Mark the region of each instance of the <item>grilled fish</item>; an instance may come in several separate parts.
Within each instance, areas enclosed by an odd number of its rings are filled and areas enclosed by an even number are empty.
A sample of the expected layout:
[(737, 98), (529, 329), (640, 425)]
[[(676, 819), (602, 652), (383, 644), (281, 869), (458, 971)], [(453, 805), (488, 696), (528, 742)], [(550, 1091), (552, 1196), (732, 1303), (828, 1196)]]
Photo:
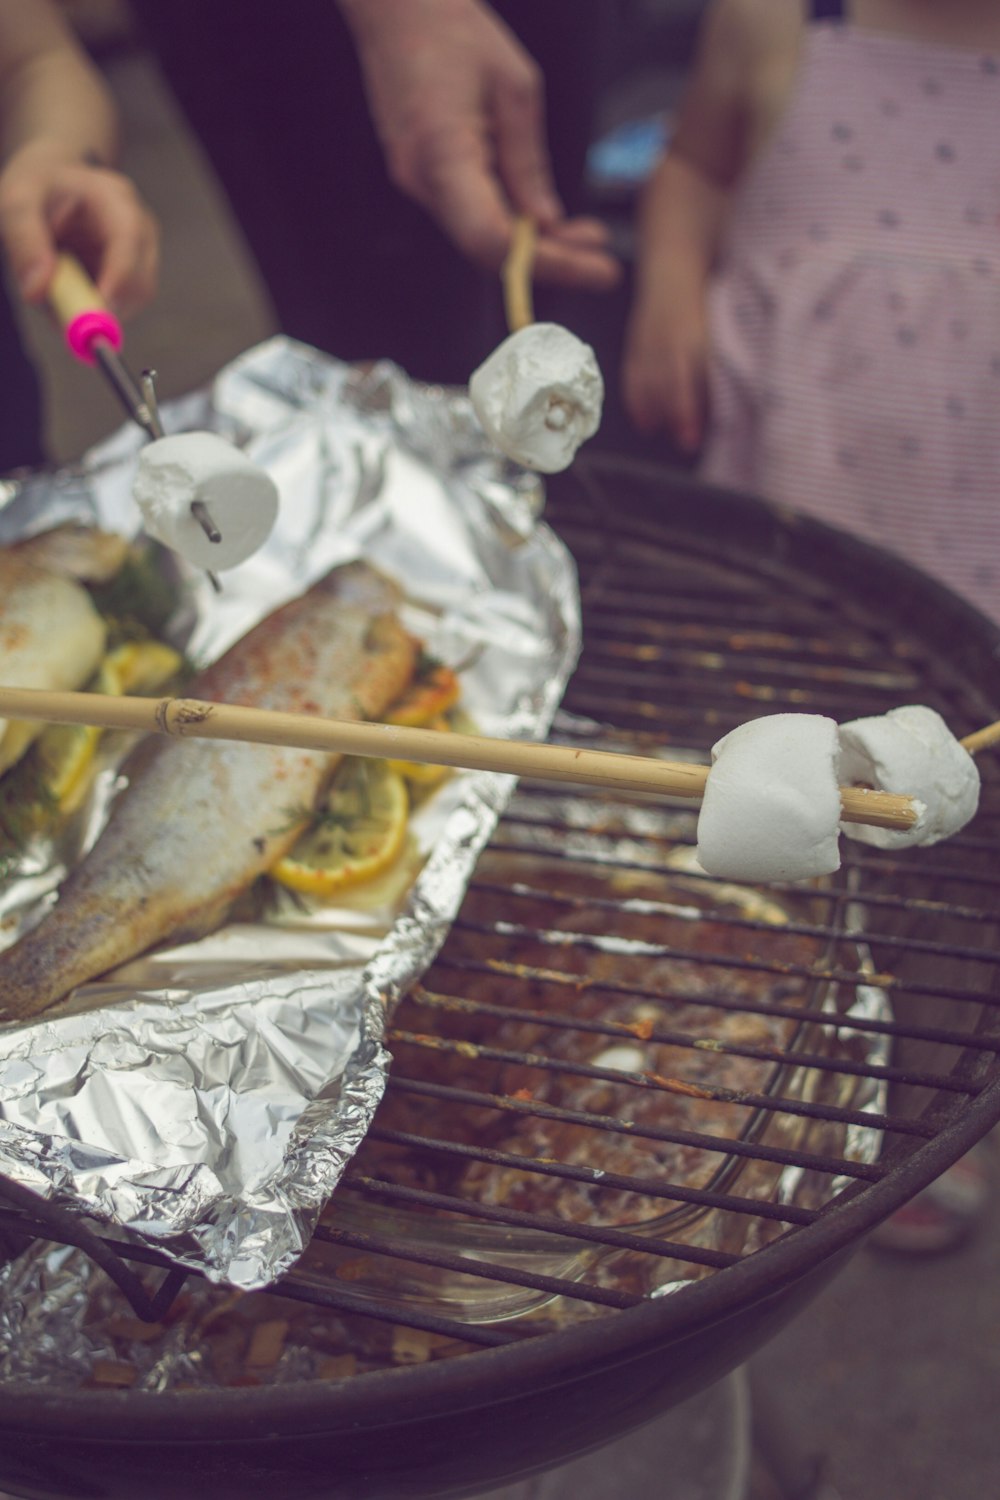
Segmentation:
[(130, 550), (130, 544), (125, 537), (88, 526), (69, 523), (17, 542), (12, 549), (15, 555), (51, 572), (87, 583), (106, 583), (120, 571)]
[[(46, 688), (52, 690), (75, 690), (84, 684), (96, 669), (105, 648), (106, 626), (86, 589), (74, 580), (40, 565), (20, 549), (0, 550), (0, 681), (6, 686)], [(41, 731), (42, 724), (0, 719), (0, 774), (16, 763)]]
[[(140, 744), (124, 767), (129, 781), (96, 845), (62, 885), (57, 903), (41, 923), (0, 956), (0, 1018), (20, 1019), (44, 1010), (80, 985), (169, 938), (196, 938), (219, 924), (236, 898), (291, 848), (340, 758), (331, 754), (242, 743), (150, 737)], [(269, 615), (190, 685), (191, 697), (352, 720), (378, 718), (406, 687), (415, 667), (417, 644), (395, 617), (400, 595), (394, 584), (362, 562), (335, 569), (303, 596)]]

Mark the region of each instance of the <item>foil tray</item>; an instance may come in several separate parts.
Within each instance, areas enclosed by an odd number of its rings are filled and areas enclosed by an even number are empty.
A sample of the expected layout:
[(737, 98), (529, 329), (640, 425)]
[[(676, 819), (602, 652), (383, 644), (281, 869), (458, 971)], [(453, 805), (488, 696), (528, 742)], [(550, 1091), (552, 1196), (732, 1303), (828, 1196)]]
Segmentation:
[[(411, 821), (409, 875), (334, 906), (307, 910), (289, 898), (191, 945), (157, 950), (78, 991), (70, 1014), (0, 1028), (0, 1172), (115, 1233), (159, 1250), (211, 1279), (245, 1290), (269, 1284), (299, 1259), (324, 1204), (364, 1135), (384, 1088), (389, 1058), (382, 1041), (386, 1011), (431, 962), (462, 899), (469, 875), (513, 788), (512, 777), (457, 772), (421, 806)], [(463, 708), (484, 734), (543, 739), (579, 654), (580, 624), (575, 567), (566, 549), (540, 520), (540, 481), (490, 450), (464, 394), (416, 384), (388, 363), (359, 370), (282, 337), (251, 350), (222, 371), (210, 389), (163, 407), (165, 430), (218, 430), (272, 474), (282, 495), (278, 524), (264, 549), (223, 578), (223, 593), (160, 548), (156, 554), (178, 600), (166, 636), (201, 664), (216, 657), (264, 616), (340, 564), (361, 557), (398, 580), (407, 594), (403, 620), (431, 654), (461, 670)], [(0, 545), (72, 521), (135, 536), (140, 523), (130, 488), (142, 435), (127, 427), (89, 454), (82, 466), (0, 483)], [(33, 847), (0, 887), (0, 947), (46, 911), (67, 868), (92, 845), (115, 793), (121, 746), (112, 743), (88, 804), (55, 846)]]

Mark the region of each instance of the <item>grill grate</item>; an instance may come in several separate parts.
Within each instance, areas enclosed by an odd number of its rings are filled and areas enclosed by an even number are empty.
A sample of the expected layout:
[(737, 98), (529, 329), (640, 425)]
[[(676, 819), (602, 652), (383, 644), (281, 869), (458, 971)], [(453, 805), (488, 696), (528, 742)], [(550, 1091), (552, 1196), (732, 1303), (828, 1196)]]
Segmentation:
[[(846, 842), (844, 870), (822, 891), (775, 887), (755, 903), (739, 902), (683, 860), (693, 846), (696, 814), (688, 805), (522, 786), (475, 875), (451, 936), (427, 977), (398, 1009), (387, 1037), (395, 1059), (385, 1104), (317, 1235), (323, 1274), (299, 1268), (280, 1283), (284, 1297), (461, 1341), (462, 1348), (499, 1346), (577, 1318), (634, 1306), (666, 1283), (724, 1273), (777, 1235), (810, 1234), (927, 1143), (941, 1139), (996, 1076), (1000, 1038), (1000, 765), (982, 755), (983, 800), (973, 831), (934, 849), (895, 856)], [(706, 758), (712, 742), (747, 717), (790, 709), (850, 718), (918, 700), (938, 708), (958, 735), (1000, 716), (1000, 680), (960, 665), (949, 640), (929, 645), (923, 614), (885, 613), (885, 594), (867, 604), (849, 573), (804, 557), (797, 533), (764, 551), (730, 536), (619, 504), (619, 487), (645, 493), (647, 480), (608, 460), (556, 486), (549, 513), (580, 563), (586, 646), (556, 730), (563, 741)], [(102, 1240), (100, 1253), (141, 1317), (159, 1316), (180, 1279), (156, 1254)], [(34, 1236), (78, 1242), (79, 1231), (22, 1199), (0, 1216), (0, 1227), (13, 1244)], [(872, 1126), (886, 1133), (880, 1161), (852, 1159), (846, 1144)], [(152, 1299), (128, 1277), (131, 1263), (169, 1268), (168, 1279)], [(810, 1199), (775, 1193), (776, 1175), (795, 1171), (819, 1183)], [(892, 1017), (864, 1005), (845, 1017), (844, 1004), (878, 991), (892, 1001)], [(613, 1206), (642, 1201), (644, 1222), (614, 1221)], [(669, 1163), (710, 1162), (693, 1184)], [(864, 1081), (887, 1090), (877, 1107), (856, 1094)], [(689, 1119), (667, 1112), (679, 1097), (690, 1105)], [(648, 1054), (669, 1058), (669, 1072), (648, 1065)], [(869, 1054), (873, 1043), (892, 1050), (891, 1060)]]

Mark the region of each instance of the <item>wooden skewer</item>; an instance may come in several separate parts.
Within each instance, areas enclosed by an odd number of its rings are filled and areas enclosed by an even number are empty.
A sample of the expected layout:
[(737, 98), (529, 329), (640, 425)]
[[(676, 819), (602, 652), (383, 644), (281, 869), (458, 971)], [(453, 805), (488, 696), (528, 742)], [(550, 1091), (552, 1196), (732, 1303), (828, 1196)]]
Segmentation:
[(974, 755), (979, 751), (1000, 744), (1000, 719), (982, 729), (962, 738), (960, 742), (970, 755)]
[(533, 221), (525, 217), (515, 219), (510, 247), (501, 270), (506, 321), (510, 332), (515, 332), (534, 323), (532, 289), (532, 270), (537, 239), (536, 227)]
[[(72, 723), (177, 736), (250, 742), (510, 774), (523, 778), (597, 786), (609, 790), (697, 799), (703, 796), (709, 770), (706, 766), (610, 752), (377, 723), (354, 723), (185, 698), (148, 698), (0, 687), (0, 717), (30, 721)], [(842, 787), (842, 816), (845, 821), (903, 830), (912, 826), (917, 816), (911, 797), (856, 787)], [(970, 750), (1000, 741), (1000, 722), (961, 742)]]

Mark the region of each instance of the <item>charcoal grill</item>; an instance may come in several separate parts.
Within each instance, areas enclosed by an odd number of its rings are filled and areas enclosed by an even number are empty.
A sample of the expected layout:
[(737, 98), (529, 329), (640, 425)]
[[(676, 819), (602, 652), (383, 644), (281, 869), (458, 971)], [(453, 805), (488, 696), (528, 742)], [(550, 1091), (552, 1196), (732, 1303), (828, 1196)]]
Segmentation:
[[(844, 871), (818, 894), (800, 928), (814, 956), (798, 979), (850, 988), (873, 983), (892, 1000), (892, 1018), (853, 1019), (851, 1034), (892, 1045), (888, 1063), (820, 1053), (801, 1037), (790, 1054), (764, 1046), (770, 1084), (729, 1104), (749, 1122), (725, 1148), (695, 1129), (689, 1144), (715, 1149), (729, 1166), (700, 1188), (649, 1171), (609, 1173), (595, 1183), (585, 1164), (521, 1158), (468, 1127), (468, 1120), (535, 1118), (605, 1136), (624, 1133), (614, 1114), (547, 1104), (540, 1090), (496, 1088), (497, 1069), (608, 1074), (540, 1046), (528, 1055), (490, 1044), (483, 1030), (529, 1016), (534, 1035), (571, 1031), (574, 1017), (537, 1010), (538, 980), (578, 987), (601, 940), (573, 923), (581, 871), (606, 936), (627, 927), (631, 911), (622, 876), (656, 879), (666, 845), (635, 811), (628, 842), (607, 836), (608, 796), (521, 787), (473, 881), (450, 942), (389, 1033), (395, 1060), (388, 1100), (317, 1237), (334, 1275), (290, 1274), (282, 1296), (377, 1325), (462, 1341), (463, 1354), (351, 1378), (215, 1391), (0, 1389), (0, 1485), (26, 1496), (243, 1496), (263, 1481), (276, 1500), (469, 1494), (590, 1450), (696, 1393), (739, 1365), (817, 1293), (876, 1225), (960, 1157), (1000, 1119), (1000, 944), (1000, 763), (984, 755), (982, 808), (971, 829), (937, 848), (894, 855), (848, 844)], [(618, 457), (596, 455), (551, 485), (548, 515), (579, 561), (586, 641), (558, 729), (569, 740), (700, 754), (732, 726), (758, 714), (803, 709), (845, 719), (915, 701), (935, 706), (959, 736), (1000, 717), (1000, 631), (922, 574), (824, 526)], [(603, 1192), (637, 1192), (664, 1205), (656, 1229), (471, 1202), (447, 1186), (468, 1161)], [(160, 1317), (185, 1278), (149, 1251), (125, 1251), (9, 1188), (0, 1227), (12, 1251), (36, 1237), (80, 1243), (104, 1265), (141, 1317)], [(754, 1003), (734, 991), (734, 976), (759, 967), (786, 978), (796, 965), (768, 956), (767, 923), (748, 908), (726, 918), (742, 937), (717, 955), (673, 951), (674, 960), (716, 970), (705, 1008), (782, 1016), (781, 987)], [(761, 1126), (794, 1117), (834, 1131), (873, 1123), (884, 1135), (878, 1161), (849, 1161), (840, 1145), (797, 1151)], [(827, 1185), (814, 1208), (754, 1196), (741, 1173), (747, 1164), (806, 1170)], [(812, 1077), (877, 1079), (888, 1091), (874, 1114), (838, 1104), (822, 1089), (787, 1092), (790, 1067)], [(662, 1297), (602, 1274), (611, 1254), (635, 1266), (669, 1263), (684, 1285)], [(735, 1250), (714, 1248), (683, 1231), (692, 1213), (754, 1227)], [(434, 1130), (400, 1129), (392, 1100), (434, 1105)], [(628, 1029), (589, 1013), (585, 1023), (613, 1045), (629, 1039)], [(462, 1082), (440, 1062), (456, 1057), (494, 1070)], [(670, 1081), (610, 1072), (616, 1088), (670, 1088)], [(531, 971), (515, 955), (525, 939), (546, 955)], [(539, 846), (561, 876), (536, 883)], [(704, 1056), (704, 1042), (677, 1036), (679, 1055)], [(693, 841), (694, 817), (689, 811), (671, 845)], [(438, 1295), (449, 1284), (461, 1285), (468, 1304)]]

